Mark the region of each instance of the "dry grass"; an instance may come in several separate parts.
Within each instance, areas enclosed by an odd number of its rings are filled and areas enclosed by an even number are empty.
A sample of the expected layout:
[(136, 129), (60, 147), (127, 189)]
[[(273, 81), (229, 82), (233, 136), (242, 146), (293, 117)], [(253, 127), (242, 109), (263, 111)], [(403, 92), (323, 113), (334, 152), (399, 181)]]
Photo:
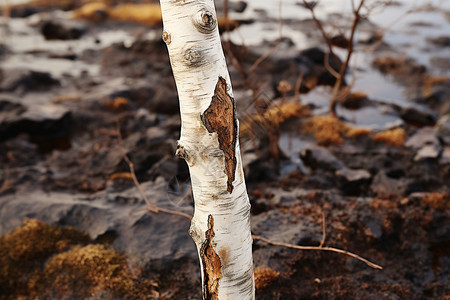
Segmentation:
[(162, 19), (160, 6), (157, 4), (131, 4), (133, 3), (120, 4), (116, 6), (110, 6), (103, 2), (92, 2), (84, 5), (73, 12), (73, 18), (86, 19), (94, 21), (99, 21), (106, 17), (118, 21), (130, 21), (146, 25), (153, 26), (161, 23)]
[(316, 116), (311, 118), (304, 128), (308, 132), (313, 134), (317, 142), (317, 144), (325, 146), (334, 145), (341, 145), (343, 142), (343, 136), (347, 130), (347, 126), (336, 118), (330, 115), (325, 116)]
[(42, 274), (40, 269), (44, 261), (49, 257), (55, 253), (67, 250), (71, 245), (88, 243), (89, 239), (87, 235), (70, 228), (60, 228), (52, 227), (36, 220), (25, 220), (22, 226), (0, 238), (0, 285), (4, 293), (12, 296), (27, 295), (29, 291), (28, 282), (33, 278)]
[(441, 211), (450, 210), (450, 196), (446, 193), (431, 193), (422, 197), (421, 201), (430, 207), (438, 211)]
[(109, 109), (114, 110), (122, 110), (127, 108), (128, 106), (128, 99), (123, 97), (117, 97), (113, 99), (107, 102), (106, 102), (105, 106)]
[(50, 291), (57, 291), (56, 298), (65, 298), (68, 296), (80, 299), (102, 295), (106, 295), (111, 298), (130, 299), (152, 299), (151, 295), (158, 296), (154, 290), (154, 283), (144, 279), (137, 279), (131, 270), (127, 266), (127, 260), (126, 256), (118, 252), (103, 245), (98, 245), (77, 246), (69, 251), (58, 254), (49, 259), (44, 270), (45, 278), (44, 282), (52, 288), (47, 290), (48, 297)]
[(446, 85), (450, 85), (450, 77), (442, 76), (431, 76), (426, 79), (424, 84), (423, 95), (424, 97), (428, 97), (432, 96), (433, 92), (433, 87), (436, 85), (444, 84)]
[(397, 147), (401, 147), (404, 146), (407, 136), (407, 134), (405, 130), (401, 128), (394, 128), (396, 129), (392, 129), (380, 132), (372, 136), (372, 139), (377, 142), (381, 142), (391, 146)]
[(240, 125), (240, 136), (245, 136), (249, 135), (251, 131), (253, 131), (255, 126), (260, 127), (266, 128), (275, 127), (279, 127), (283, 123), (290, 119), (296, 118), (300, 118), (306, 116), (310, 114), (310, 110), (308, 107), (304, 106), (297, 102), (289, 102), (276, 105), (269, 108), (262, 114), (255, 114), (244, 118)]
[[(0, 299), (85, 299), (91, 298), (148, 299), (158, 298), (155, 283), (145, 279), (139, 278), (141, 272), (139, 268), (129, 269), (126, 256), (101, 244), (87, 244), (91, 241), (86, 234), (79, 232), (72, 228), (65, 228), (53, 227), (36, 220), (25, 220), (22, 226), (0, 238), (0, 282), (1, 292)], [(9, 295), (5, 298), (2, 295)]]
[(279, 277), (280, 273), (270, 268), (255, 268), (254, 272), (255, 282), (255, 286), (257, 290), (260, 290), (268, 286), (272, 283)]
[(76, 95), (66, 94), (68, 95), (64, 95), (58, 96), (52, 99), (52, 102), (55, 103), (61, 103), (71, 101), (79, 101), (81, 100), (81, 96), (80, 95)]
[[(152, 4), (148, 3), (142, 4), (126, 3), (113, 6), (108, 5), (106, 2), (100, 1), (96, 2), (90, 2), (85, 4), (73, 12), (73, 17), (77, 19), (85, 19), (93, 21), (99, 21), (107, 18), (118, 21), (127, 22), (134, 22), (150, 26), (158, 25), (162, 23), (162, 18), (160, 6), (159, 4)], [(223, 31), (224, 29), (233, 30), (239, 26), (235, 20), (228, 18), (219, 18), (218, 23), (219, 29)]]
[(346, 133), (346, 137), (351, 138), (358, 138), (364, 136), (369, 136), (372, 132), (372, 130), (366, 128), (354, 127), (348, 127)]

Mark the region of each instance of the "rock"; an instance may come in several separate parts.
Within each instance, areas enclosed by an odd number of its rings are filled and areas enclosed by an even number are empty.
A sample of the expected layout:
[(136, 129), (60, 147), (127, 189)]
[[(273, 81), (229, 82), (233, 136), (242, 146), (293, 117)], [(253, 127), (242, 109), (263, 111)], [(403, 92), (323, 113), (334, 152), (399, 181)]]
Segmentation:
[(10, 92), (19, 90), (24, 92), (33, 91), (41, 91), (48, 90), (50, 86), (58, 85), (59, 81), (53, 78), (50, 73), (19, 69), (8, 69), (7, 71), (3, 70), (3, 73), (7, 73), (7, 76), (0, 76), (3, 78), (0, 84), (0, 91)]
[(179, 113), (179, 104), (178, 97), (175, 87), (164, 85), (159, 87), (155, 93), (150, 99), (148, 107), (152, 111), (156, 113), (169, 114), (171, 115)]
[(421, 126), (431, 126), (435, 124), (437, 120), (437, 118), (434, 112), (433, 112), (429, 109), (425, 107), (421, 107), (420, 109), (415, 107), (409, 107), (405, 108), (401, 108), (400, 115), (402, 119), (406, 122)]
[(321, 168), (326, 170), (335, 171), (346, 168), (344, 164), (331, 153), (327, 148), (314, 145), (311, 144), (306, 146), (306, 148), (299, 154), (305, 164), (313, 168)]
[(406, 190), (406, 182), (402, 179), (395, 179), (388, 176), (385, 172), (381, 170), (377, 174), (373, 179), (370, 187), (372, 191), (379, 196), (383, 197), (387, 197), (393, 195), (403, 195)]
[(439, 36), (441, 37), (427, 38), (427, 41), (439, 47), (450, 47), (450, 36)]
[[(48, 193), (40, 191), (35, 191), (31, 194), (18, 194), (0, 197), (0, 236), (19, 226), (25, 218), (35, 218), (50, 224), (63, 225), (69, 225), (86, 232), (94, 239), (100, 239), (105, 235), (115, 236), (112, 246), (116, 249), (121, 251), (144, 262), (150, 261), (163, 264), (172, 262), (182, 258), (188, 258), (197, 259), (196, 247), (187, 232), (191, 222), (187, 219), (179, 216), (163, 213), (150, 213), (146, 211), (137, 211), (145, 206), (136, 188), (136, 186), (119, 193), (105, 191), (90, 195), (88, 199), (84, 194), (54, 193)], [(192, 214), (192, 207), (172, 207), (167, 198), (167, 183), (164, 179), (160, 178), (153, 182), (147, 182), (140, 185), (156, 206), (184, 212), (188, 214)]]
[(78, 39), (86, 32), (87, 28), (82, 22), (73, 20), (57, 19), (48, 20), (43, 23), (41, 27), (41, 32), (47, 40), (69, 40)]
[(382, 236), (383, 232), (382, 227), (382, 223), (380, 222), (381, 221), (376, 219), (372, 219), (366, 222), (366, 229), (364, 232), (366, 235), (376, 239), (380, 239)]
[(366, 170), (362, 169), (357, 169), (343, 168), (336, 171), (335, 173), (339, 180), (343, 189), (344, 193), (349, 194), (357, 194), (361, 192), (370, 181), (372, 177), (370, 173)]
[(439, 156), (442, 150), (442, 147), (435, 145), (426, 145), (419, 150), (414, 158), (414, 161), (420, 161), (428, 159), (437, 159)]
[[(232, 11), (240, 13), (244, 12), (247, 7), (247, 3), (244, 1), (228, 1), (228, 8), (231, 12)], [(215, 7), (218, 14), (218, 15), (222, 15), (223, 13), (224, 6), (223, 5), (223, 1), (218, 1), (216, 0), (215, 3)]]
[(442, 165), (450, 165), (450, 147), (445, 147), (442, 152), (441, 155), (441, 159), (440, 157), (439, 163)]
[[(299, 69), (301, 69), (305, 74), (304, 80), (312, 80), (309, 78), (316, 78), (317, 82), (317, 85), (327, 85), (332, 86), (336, 83), (336, 78), (328, 71), (324, 64), (326, 55), (324, 51), (317, 47), (313, 47), (304, 50), (300, 52), (298, 56), (294, 59)], [(340, 70), (342, 65), (342, 61), (336, 56), (329, 56), (329, 65), (335, 70)]]
[(0, 111), (0, 141), (4, 141), (21, 133), (28, 133), (33, 141), (40, 141), (69, 135), (71, 119), (70, 111), (63, 107), (51, 104), (43, 105), (34, 105), (27, 107), (10, 103), (6, 103), (3, 101), (1, 105), (4, 109)]
[(438, 121), (435, 128), (436, 128), (436, 131), (440, 138), (442, 138), (447, 145), (450, 145), (450, 114), (448, 114), (443, 116), (438, 120)]
[(420, 149), (426, 145), (433, 145), (437, 146), (441, 144), (440, 143), (439, 140), (434, 131), (432, 127), (425, 127), (420, 129), (407, 140), (405, 144), (406, 147), (411, 148), (415, 150), (419, 150)]
[(413, 149), (417, 151), (415, 158), (414, 156), (414, 161), (419, 161), (427, 159), (437, 159), (439, 156), (442, 149), (439, 139), (436, 135), (434, 129), (431, 127), (425, 127), (420, 129), (413, 135), (409, 138), (405, 144), (405, 146)]
[(257, 235), (263, 235), (270, 240), (280, 242), (295, 244), (302, 244), (303, 241), (311, 241), (315, 244), (319, 244), (321, 240), (321, 232), (320, 225), (316, 224), (309, 216), (302, 216), (302, 222), (294, 221), (299, 217), (294, 214), (281, 212), (279, 209), (272, 209), (272, 210), (265, 212), (259, 214), (251, 217), (251, 222), (252, 232)]
[(450, 59), (449, 57), (445, 57), (436, 55), (430, 58), (430, 62), (432, 66), (442, 70), (446, 70), (450, 69)]

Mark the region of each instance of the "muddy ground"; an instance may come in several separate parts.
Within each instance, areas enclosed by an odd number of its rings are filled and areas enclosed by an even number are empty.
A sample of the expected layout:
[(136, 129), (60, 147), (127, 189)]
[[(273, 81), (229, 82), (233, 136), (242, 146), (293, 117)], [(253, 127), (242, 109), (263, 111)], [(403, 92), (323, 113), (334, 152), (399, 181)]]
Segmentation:
[[(174, 156), (180, 125), (177, 94), (160, 26), (114, 20), (105, 8), (97, 9), (94, 18), (72, 20), (71, 11), (82, 6), (75, 0), (66, 6), (28, 5), (11, 9), (11, 18), (3, 24), (4, 40), (0, 48), (0, 222), (2, 265), (0, 299), (198, 299), (202, 296), (196, 248), (188, 234), (189, 220), (179, 215), (147, 212), (124, 156), (128, 156), (144, 192), (154, 205), (192, 215), (193, 207), (186, 164)], [(288, 38), (282, 40), (278, 50), (245, 79), (230, 59), (229, 66), (241, 124), (241, 144), (248, 190), (252, 207), (252, 232), (275, 241), (299, 245), (319, 245), (323, 237), (323, 219), (326, 226), (325, 245), (348, 250), (384, 267), (380, 271), (345, 255), (322, 251), (301, 251), (267, 244), (259, 240), (254, 242), (254, 257), (258, 299), (450, 299), (450, 81), (448, 75), (448, 57), (437, 55), (429, 66), (406, 56), (386, 41), (376, 39), (376, 26), (368, 20), (363, 21), (364, 34), (355, 43), (373, 46), (376, 50), (364, 55), (364, 69), (353, 66), (359, 72), (370, 72), (394, 85), (406, 95), (401, 102), (389, 101), (370, 94), (384, 89), (378, 82), (369, 90), (361, 90), (346, 99), (338, 109), (339, 121), (326, 117), (330, 87), (335, 80), (324, 66), (323, 43), (311, 19), (287, 19), (284, 26), (311, 33), (311, 48), (303, 49)], [(244, 47), (230, 43), (225, 46), (246, 70), (276, 42), (271, 39), (256, 46)], [(448, 53), (449, 35), (429, 40), (429, 53)], [(255, 20), (237, 18), (242, 27), (253, 23), (278, 24), (263, 11), (255, 11)], [(294, 87), (300, 72), (304, 73), (299, 101), (292, 88), (284, 93), (279, 84), (283, 80)], [(99, 272), (92, 274), (82, 268), (90, 256), (85, 253), (93, 253), (93, 268)], [(249, 85), (262, 89), (255, 104)], [(231, 7), (237, 16), (246, 7), (238, 3)], [(115, 264), (115, 271), (94, 266)], [(280, 126), (278, 139), (274, 139), (274, 126)], [(109, 284), (116, 279), (129, 285)], [(262, 122), (256, 115), (270, 117)], [(422, 22), (410, 26), (428, 26)]]

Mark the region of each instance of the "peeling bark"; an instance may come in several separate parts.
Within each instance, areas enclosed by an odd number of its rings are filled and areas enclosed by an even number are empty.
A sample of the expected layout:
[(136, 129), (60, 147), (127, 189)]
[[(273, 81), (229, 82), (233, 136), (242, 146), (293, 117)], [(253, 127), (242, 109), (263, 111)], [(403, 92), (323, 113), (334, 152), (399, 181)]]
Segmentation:
[(190, 172), (195, 208), (189, 233), (197, 246), (201, 267), (203, 298), (226, 300), (230, 299), (251, 300), (255, 298), (252, 252), (252, 238), (250, 230), (250, 205), (245, 184), (239, 145), (238, 124), (231, 84), (219, 34), (213, 0), (160, 0), (164, 25), (163, 40), (166, 42), (179, 96), (181, 119), (181, 133), (176, 154), (187, 162)]
[(219, 77), (210, 106), (205, 111), (201, 118), (202, 122), (210, 133), (216, 132), (218, 136), (219, 146), (224, 153), (225, 157), (225, 169), (224, 171), (228, 178), (227, 185), (227, 189), (230, 194), (233, 190), (233, 186), (232, 184), (235, 178), (236, 164), (236, 150), (237, 128), (237, 122), (234, 99), (227, 93), (227, 84), (225, 78)]
[(222, 266), (220, 258), (214, 250), (212, 240), (214, 236), (214, 219), (212, 215), (208, 215), (208, 229), (205, 233), (205, 240), (202, 245), (200, 252), (200, 254), (202, 261), (204, 277), (203, 285), (204, 300), (217, 300), (218, 298), (219, 279), (222, 277)]

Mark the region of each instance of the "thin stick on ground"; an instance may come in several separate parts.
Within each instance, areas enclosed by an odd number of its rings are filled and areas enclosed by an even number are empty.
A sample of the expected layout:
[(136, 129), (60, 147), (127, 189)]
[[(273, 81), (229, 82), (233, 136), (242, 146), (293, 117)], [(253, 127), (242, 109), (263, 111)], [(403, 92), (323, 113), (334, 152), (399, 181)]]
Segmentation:
[(280, 0), (278, 10), (279, 8), (279, 37), (276, 42), (274, 46), (268, 50), (265, 54), (258, 58), (249, 69), (250, 73), (254, 71), (261, 63), (269, 57), (276, 51), (282, 40), (283, 36), (282, 37), (282, 32), (283, 22), (281, 8), (282, 10), (282, 0)]
[[(252, 235), (254, 240), (260, 240), (265, 242), (271, 245), (285, 247), (300, 250), (308, 250), (329, 251), (344, 254), (352, 257), (364, 262), (371, 267), (377, 269), (383, 269), (382, 267), (358, 255), (348, 251), (332, 247), (323, 247), (325, 242), (326, 236), (325, 213), (322, 213), (322, 230), (323, 232), (322, 239), (319, 246), (301, 246), (285, 243), (275, 242), (265, 238), (258, 235)], [(124, 149), (122, 148), (123, 153), (124, 151), (123, 157), (128, 166), (130, 170), (130, 173), (134, 183), (138, 189), (139, 193), (146, 203), (146, 210), (156, 213), (162, 212), (164, 213), (181, 216), (190, 220), (193, 218), (185, 213), (154, 206), (149, 200), (145, 194), (135, 174), (134, 165), (131, 161), (126, 154)], [(120, 126), (117, 122), (117, 131), (116, 135), (121, 146), (123, 143), (122, 138), (120, 132)]]
[[(141, 196), (144, 200), (146, 204), (146, 209), (151, 212), (156, 213), (162, 212), (164, 213), (181, 216), (191, 220), (192, 218), (191, 216), (185, 213), (171, 210), (159, 207), (154, 206), (147, 197), (138, 180), (135, 172), (134, 165), (129, 158), (126, 153), (123, 147), (121, 147), (123, 154), (123, 158), (128, 166), (130, 171), (131, 177)], [(120, 126), (117, 121), (117, 131), (116, 135), (118, 139), (119, 145), (123, 145), (122, 137), (120, 131)]]
[(254, 240), (260, 240), (274, 246), (279, 246), (300, 250), (306, 250), (327, 251), (334, 252), (344, 254), (352, 257), (361, 261), (365, 263), (369, 266), (375, 269), (383, 269), (383, 267), (371, 262), (368, 260), (358, 255), (348, 251), (332, 247), (310, 246), (301, 246), (285, 243), (279, 242), (275, 242), (265, 238), (257, 235), (252, 236)]
[(326, 223), (325, 214), (326, 213), (322, 212), (322, 230), (323, 234), (322, 235), (322, 239), (320, 243), (319, 247), (322, 248), (325, 242), (326, 238)]

